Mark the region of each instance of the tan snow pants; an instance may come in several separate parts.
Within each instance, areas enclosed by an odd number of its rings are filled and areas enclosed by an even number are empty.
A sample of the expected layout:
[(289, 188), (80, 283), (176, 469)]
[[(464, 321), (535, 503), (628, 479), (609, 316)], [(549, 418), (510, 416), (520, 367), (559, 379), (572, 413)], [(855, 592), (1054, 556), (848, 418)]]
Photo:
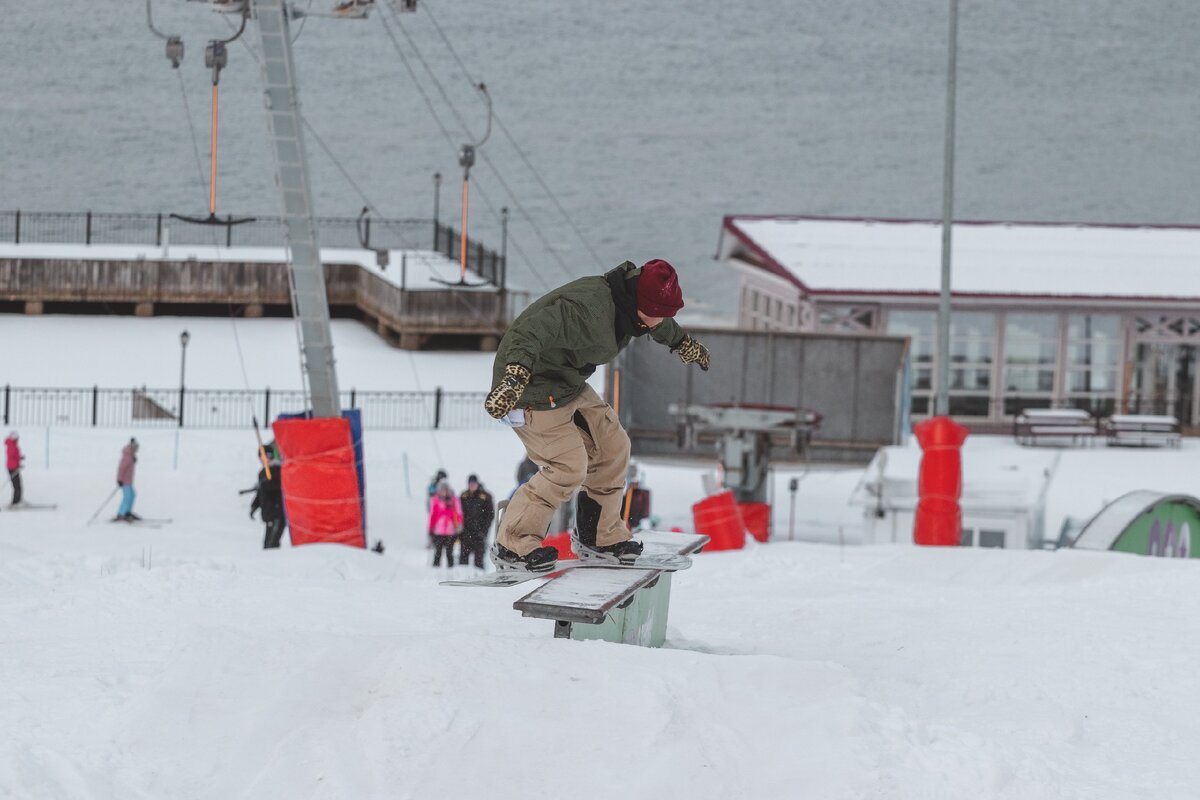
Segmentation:
[(595, 537), (598, 546), (608, 546), (631, 538), (620, 517), (626, 471), (630, 454), (630, 441), (612, 408), (600, 398), (590, 386), (586, 386), (573, 401), (549, 410), (525, 410), (525, 425), (514, 429), (531, 459), (541, 467), (540, 471), (517, 490), (504, 514), (497, 538), (498, 543), (521, 556), (540, 546), (556, 509), (571, 498), (576, 489), (582, 487), (601, 509)]

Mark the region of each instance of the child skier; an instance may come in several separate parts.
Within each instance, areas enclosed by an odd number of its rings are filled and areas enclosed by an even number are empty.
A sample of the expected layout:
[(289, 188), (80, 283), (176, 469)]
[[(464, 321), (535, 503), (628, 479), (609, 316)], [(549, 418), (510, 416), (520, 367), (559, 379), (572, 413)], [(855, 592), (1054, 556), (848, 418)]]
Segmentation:
[(631, 564), (642, 554), (642, 543), (632, 540), (619, 515), (631, 443), (613, 410), (586, 382), (598, 366), (611, 360), (636, 336), (648, 335), (677, 354), (685, 365), (695, 363), (707, 372), (710, 361), (707, 349), (684, 332), (672, 318), (684, 305), (675, 269), (664, 260), (651, 260), (640, 268), (627, 261), (602, 276), (584, 277), (556, 289), (532, 304), (514, 321), (502, 339), (495, 358), (492, 387), (484, 406), (493, 419), (506, 419), (541, 470), (516, 491), (502, 520), (491, 556), (498, 570), (549, 571), (556, 565), (557, 550), (541, 545), (554, 511), (580, 487), (576, 529), (572, 534), (572, 545), (581, 558)]
[(136, 494), (133, 485), (135, 468), (139, 446), (137, 440), (131, 437), (129, 443), (123, 447), (117, 473), (117, 481), (122, 493), (122, 499), (114, 521), (123, 521), (132, 523), (141, 519), (141, 517), (133, 513), (132, 509)]
[(16, 508), (22, 501), (22, 486), (21, 473), (24, 457), (20, 450), (18, 434), (14, 429), (5, 440), (6, 456), (6, 466), (12, 486), (12, 496), (10, 508)]

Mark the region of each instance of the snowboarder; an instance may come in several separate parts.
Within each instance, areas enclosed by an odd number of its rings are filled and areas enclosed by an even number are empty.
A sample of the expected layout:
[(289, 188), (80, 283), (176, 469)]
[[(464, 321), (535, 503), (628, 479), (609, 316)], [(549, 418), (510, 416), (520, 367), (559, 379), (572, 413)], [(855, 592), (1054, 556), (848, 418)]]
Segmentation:
[(280, 462), (276, 451), (269, 444), (266, 451), (272, 454), (269, 461), (270, 473), (269, 478), (266, 468), (259, 470), (255, 495), (250, 510), (250, 516), (253, 520), (256, 511), (261, 511), (261, 519), (265, 526), (264, 549), (272, 549), (279, 548), (286, 521), (283, 504), (280, 474)]
[(510, 424), (540, 471), (516, 491), (502, 519), (491, 557), (498, 570), (549, 571), (555, 566), (558, 551), (541, 544), (554, 511), (579, 488), (578, 513), (571, 544), (582, 558), (631, 564), (643, 551), (619, 518), (631, 442), (615, 413), (586, 382), (598, 366), (612, 360), (634, 337), (647, 334), (677, 355), (685, 365), (695, 363), (707, 372), (710, 362), (708, 350), (689, 335), (671, 318), (684, 306), (676, 272), (668, 262), (656, 259), (639, 268), (627, 261), (602, 276), (584, 277), (558, 288), (533, 303), (511, 325), (501, 341), (494, 363), (492, 388), (484, 403), (489, 414)]
[(454, 567), (453, 545), (462, 528), (463, 518), (462, 507), (459, 500), (452, 492), (449, 485), (443, 480), (438, 484), (435, 495), (431, 498), (428, 531), (435, 548), (433, 563), (434, 568), (440, 566), (442, 553), (446, 553), (447, 567)]
[(131, 438), (129, 443), (123, 447), (117, 473), (117, 483), (122, 493), (122, 499), (114, 521), (132, 522), (141, 520), (140, 516), (134, 514), (132, 510), (136, 495), (133, 485), (135, 468), (139, 446), (136, 438)]
[(460, 538), (460, 565), (468, 564), (470, 557), (474, 555), (474, 564), (476, 568), (483, 569), (483, 556), (489, 530), (495, 515), (495, 507), (493, 498), (479, 482), (475, 473), (468, 476), (467, 489), (461, 496), (460, 500), (463, 517), (462, 532)]
[(18, 506), (22, 501), (22, 491), (21, 470), (23, 465), (24, 457), (20, 450), (18, 434), (14, 429), (5, 440), (6, 456), (6, 465), (12, 486), (12, 496), (10, 508)]

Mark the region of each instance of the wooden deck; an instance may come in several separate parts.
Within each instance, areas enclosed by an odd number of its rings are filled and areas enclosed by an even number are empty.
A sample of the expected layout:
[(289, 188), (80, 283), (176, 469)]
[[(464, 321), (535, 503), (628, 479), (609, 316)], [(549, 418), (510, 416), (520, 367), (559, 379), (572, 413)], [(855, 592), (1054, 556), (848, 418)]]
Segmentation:
[[(226, 314), (230, 307), (246, 317), (290, 314), (291, 305), (286, 265), (280, 263), (183, 260), (150, 261), (62, 259), (54, 258), (0, 258), (0, 301), (28, 313), (87, 313), (102, 304), (108, 313), (126, 312), (151, 317), (159, 307), (211, 307)], [(493, 351), (509, 323), (528, 301), (528, 293), (497, 290), (404, 290), (357, 264), (324, 264), (329, 304), (333, 312), (359, 317), (395, 346), (417, 350), (438, 341)]]

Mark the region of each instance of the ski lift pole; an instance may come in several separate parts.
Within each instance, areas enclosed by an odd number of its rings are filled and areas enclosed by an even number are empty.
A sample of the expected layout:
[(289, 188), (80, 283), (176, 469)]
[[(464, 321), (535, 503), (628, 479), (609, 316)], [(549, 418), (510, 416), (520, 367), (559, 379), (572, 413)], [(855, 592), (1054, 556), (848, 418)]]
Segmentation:
[(459, 152), (459, 164), (464, 167), (462, 190), (462, 203), (460, 237), (460, 282), (465, 282), (468, 245), (467, 229), (468, 225), (469, 185), (469, 173), (475, 158), (475, 148), (471, 145), (463, 145)]

